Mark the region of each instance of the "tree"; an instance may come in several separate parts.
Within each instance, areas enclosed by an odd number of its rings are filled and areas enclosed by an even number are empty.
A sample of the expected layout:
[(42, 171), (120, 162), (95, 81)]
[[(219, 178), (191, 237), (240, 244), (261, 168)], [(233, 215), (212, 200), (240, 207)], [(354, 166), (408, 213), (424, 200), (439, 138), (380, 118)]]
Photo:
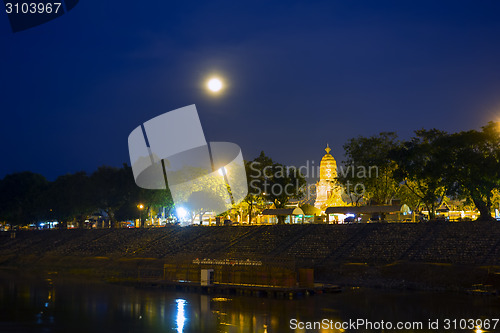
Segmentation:
[(170, 172), (168, 176), (168, 185), (174, 196), (176, 206), (186, 208), (189, 212), (193, 220), (195, 215), (200, 214), (201, 216), (207, 212), (212, 212), (216, 214), (220, 214), (230, 209), (233, 203), (230, 188), (224, 176), (224, 168), (217, 169), (217, 171), (213, 171), (211, 167), (207, 168), (190, 166), (183, 166), (182, 168)]
[(480, 213), (479, 220), (493, 220), (491, 213), (493, 195), (493, 191), (500, 187), (500, 137), (498, 123), (489, 122), (486, 126), (482, 127), (482, 131), (473, 130), (456, 133), (449, 136), (441, 138), (437, 143), (445, 150), (444, 155), (447, 161), (444, 168), (445, 178), (448, 187), (452, 193), (459, 196), (464, 195), (469, 197)]
[[(275, 162), (262, 151), (258, 157), (249, 163), (250, 172), (248, 176), (249, 189), (247, 198), (247, 202), (254, 202), (253, 199), (262, 196), (265, 200), (274, 204), (275, 208), (285, 208), (290, 199), (300, 199), (304, 195), (306, 182), (305, 178), (298, 169), (292, 166), (287, 166)], [(286, 216), (278, 216), (278, 223), (284, 223)]]
[(207, 190), (200, 190), (190, 194), (186, 207), (191, 213), (192, 219), (192, 223), (194, 223), (194, 217), (199, 214), (199, 224), (202, 225), (203, 221), (203, 216), (206, 212), (215, 211), (226, 211), (226, 204), (219, 195), (211, 191)]
[(497, 188), (492, 191), (492, 196), (491, 200), (492, 204), (492, 210), (496, 208), (496, 209), (500, 209), (500, 189)]
[[(343, 187), (345, 192), (350, 198), (352, 203), (358, 204), (362, 200), (366, 202), (370, 201), (377, 204), (387, 204), (398, 194), (399, 186), (393, 175), (396, 165), (393, 160), (389, 157), (389, 152), (399, 146), (396, 133), (392, 132), (383, 132), (375, 136), (367, 137), (360, 136), (349, 140), (344, 146), (346, 160), (343, 164), (338, 173), (337, 180)], [(360, 188), (365, 189), (360, 192)]]
[(42, 193), (46, 190), (48, 183), (44, 176), (30, 172), (23, 172), (7, 175), (0, 182), (0, 219), (5, 221), (12, 225), (23, 225), (36, 222), (43, 212), (37, 203), (40, 198)]
[(447, 192), (449, 185), (444, 176), (444, 168), (446, 164), (445, 152), (446, 148), (441, 145), (447, 134), (436, 129), (429, 130), (419, 130), (415, 131), (416, 136), (409, 141), (404, 142), (402, 146), (393, 150), (389, 153), (389, 157), (398, 165), (393, 174), (397, 182), (402, 182), (413, 195), (419, 198), (429, 213), (431, 219), (435, 218), (435, 211), (441, 204)]
[(51, 212), (47, 217), (58, 220), (60, 228), (65, 228), (68, 222), (76, 220), (81, 228), (85, 219), (92, 212), (94, 208), (92, 201), (91, 186), (89, 176), (84, 172), (76, 172), (78, 173), (64, 175), (59, 177), (49, 185), (43, 196), (41, 204), (45, 212)]
[(263, 184), (264, 180), (263, 169), (268, 166), (272, 166), (274, 162), (268, 157), (262, 151), (259, 156), (252, 161), (246, 161), (245, 166), (248, 188), (248, 192), (243, 202), (247, 205), (247, 214), (249, 223), (251, 223), (252, 217), (253, 212), (255, 207), (263, 207), (266, 201), (264, 193)]
[(410, 188), (414, 188), (415, 184), (412, 184), (410, 180), (408, 180), (409, 186), (404, 183), (400, 184), (400, 188), (398, 192), (398, 196), (401, 200), (401, 202), (405, 204), (409, 207), (412, 212), (412, 216), (416, 216), (415, 215), (416, 212), (420, 212), (423, 204), (421, 197), (417, 196), (414, 192), (410, 190)]
[(117, 168), (106, 166), (99, 167), (90, 177), (94, 207), (101, 209), (108, 215), (110, 222), (110, 227), (115, 227), (117, 219), (115, 214), (126, 205), (133, 201), (134, 197), (134, 193), (137, 189), (130, 167), (124, 164), (122, 168)]
[[(169, 190), (168, 189), (162, 190), (153, 190), (145, 189), (137, 187), (136, 198), (132, 204), (137, 212), (137, 204), (143, 204), (144, 206), (145, 216), (148, 216), (152, 210), (167, 207), (168, 211), (166, 212), (168, 213), (173, 209), (174, 203)], [(141, 219), (141, 227), (144, 227), (145, 220)]]

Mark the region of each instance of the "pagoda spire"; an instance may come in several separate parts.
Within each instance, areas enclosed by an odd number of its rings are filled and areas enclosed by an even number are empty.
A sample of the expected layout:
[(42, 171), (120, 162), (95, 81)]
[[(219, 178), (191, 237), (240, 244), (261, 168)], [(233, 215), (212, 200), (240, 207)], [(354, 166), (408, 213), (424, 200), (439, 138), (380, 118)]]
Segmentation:
[(326, 153), (329, 154), (331, 150), (331, 148), (330, 148), (328, 143), (327, 142), (327, 147), (325, 149)]

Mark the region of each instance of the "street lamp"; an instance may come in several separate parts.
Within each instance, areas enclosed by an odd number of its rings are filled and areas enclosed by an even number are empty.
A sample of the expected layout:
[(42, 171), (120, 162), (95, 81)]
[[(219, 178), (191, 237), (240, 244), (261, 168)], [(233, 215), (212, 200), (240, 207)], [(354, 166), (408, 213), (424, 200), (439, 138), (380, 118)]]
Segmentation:
[(144, 209), (144, 205), (142, 203), (137, 206), (139, 210), (140, 213), (139, 218), (140, 216), (139, 221), (141, 228), (142, 226), (142, 210)]

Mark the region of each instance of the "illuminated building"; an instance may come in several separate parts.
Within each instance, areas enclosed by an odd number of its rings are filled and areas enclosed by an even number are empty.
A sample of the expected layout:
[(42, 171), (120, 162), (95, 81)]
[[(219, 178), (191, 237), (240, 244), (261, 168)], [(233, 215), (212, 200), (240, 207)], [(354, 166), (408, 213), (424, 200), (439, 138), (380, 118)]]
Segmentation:
[(341, 187), (336, 183), (337, 171), (337, 165), (335, 159), (330, 153), (331, 149), (328, 145), (325, 149), (326, 153), (323, 157), (320, 164), (320, 179), (316, 185), (316, 198), (314, 206), (322, 211), (326, 210), (326, 207), (339, 206), (345, 206), (345, 202), (341, 199)]

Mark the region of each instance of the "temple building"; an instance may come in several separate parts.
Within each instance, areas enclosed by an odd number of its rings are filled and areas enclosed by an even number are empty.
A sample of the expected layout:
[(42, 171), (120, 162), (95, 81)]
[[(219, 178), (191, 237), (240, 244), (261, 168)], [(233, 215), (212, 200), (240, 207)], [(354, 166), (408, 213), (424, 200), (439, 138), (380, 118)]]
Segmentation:
[(336, 183), (337, 171), (337, 165), (335, 159), (330, 153), (331, 150), (327, 143), (326, 153), (323, 157), (320, 164), (320, 179), (316, 185), (316, 200), (314, 206), (324, 212), (327, 207), (338, 206), (345, 206), (345, 202), (341, 199), (342, 188)]

